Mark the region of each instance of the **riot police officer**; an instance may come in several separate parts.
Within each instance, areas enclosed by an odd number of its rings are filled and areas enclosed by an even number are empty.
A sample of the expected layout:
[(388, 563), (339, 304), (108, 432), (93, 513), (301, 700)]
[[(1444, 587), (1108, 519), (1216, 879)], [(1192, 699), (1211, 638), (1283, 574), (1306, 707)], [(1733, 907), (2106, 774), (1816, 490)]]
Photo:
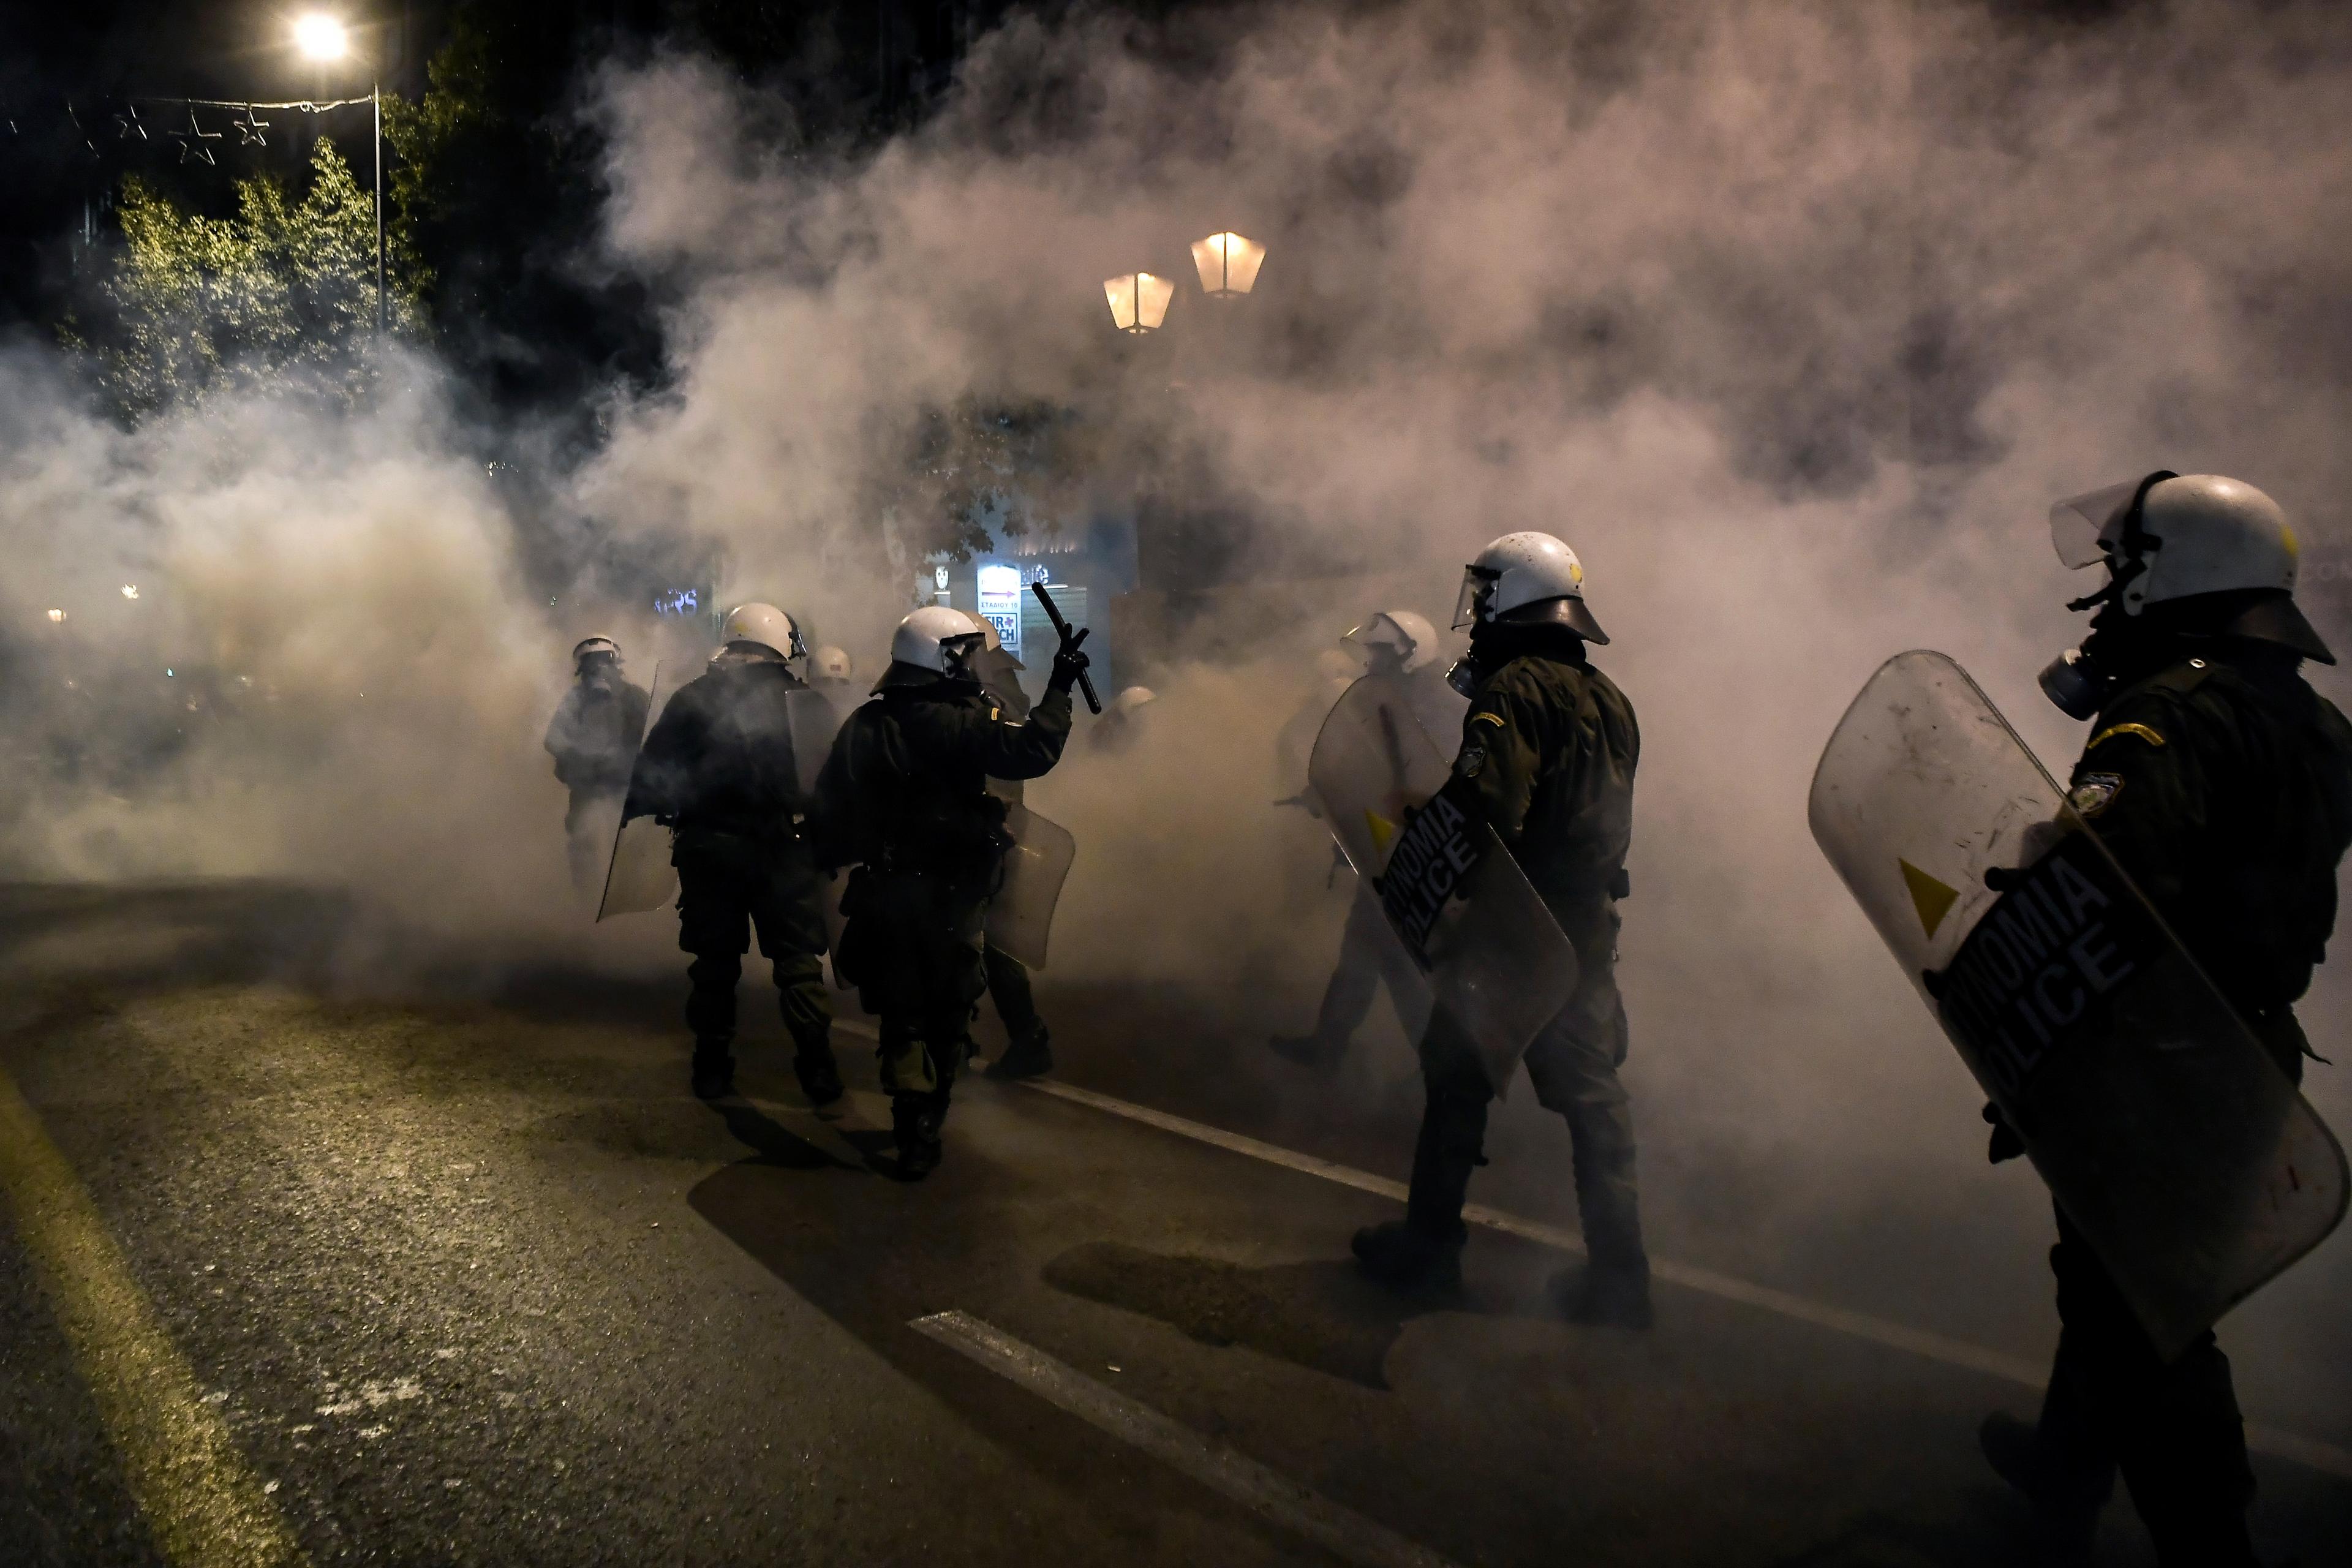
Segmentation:
[[(1035, 1008), (1031, 975), (1025, 965), (991, 942), (985, 945), (983, 956), (988, 995), (1009, 1036), (1006, 1050), (987, 1067), (987, 1076), (1003, 1081), (1040, 1076), (1052, 1068), (1050, 1033)], [(1015, 721), (1025, 720), (1033, 704), (1018, 680), (1026, 666), (1003, 647), (997, 628), (982, 616), (983, 645), (970, 658), (971, 674), (1004, 713)], [(990, 778), (987, 789), (1006, 802), (1009, 821), (1024, 810), (1023, 780)]]
[(824, 645), (815, 649), (810, 660), (809, 684), (845, 715), (859, 700), (856, 687), (854, 661), (845, 650), (836, 646)]
[(626, 816), (652, 815), (674, 826), (673, 862), (679, 877), (679, 948), (693, 954), (685, 1016), (694, 1038), (691, 1080), (695, 1094), (709, 1100), (732, 1093), (738, 981), (752, 931), (771, 964), (785, 1026), (794, 1044), (794, 1073), (812, 1103), (822, 1107), (841, 1099), (843, 1088), (830, 1041), (831, 1008), (820, 960), (826, 948), (823, 879), (807, 843), (806, 818), (810, 808), (793, 741), (793, 704), (823, 701), (793, 674), (789, 661), (806, 653), (792, 618), (772, 605), (754, 603), (732, 610), (722, 626), (723, 645), (705, 673), (676, 693), (647, 736), (632, 777)]
[[(2053, 535), (2068, 566), (2105, 565), (2107, 582), (2069, 608), (2096, 610), (2089, 637), (2042, 672), (2044, 692), (2093, 731), (2071, 777), (2070, 800), (2286, 1073), (2298, 1082), (2307, 1047), (2294, 1012), (2336, 922), (2337, 867), (2352, 837), (2352, 725), (2303, 679), (2302, 661), (2335, 658), (2294, 601), (2299, 547), (2282, 509), (2260, 489), (2226, 477), (2157, 472), (2053, 507)], [(2052, 1259), (2063, 1330), (2038, 1426), (1997, 1414), (1983, 1425), (1982, 1446), (1995, 1470), (2035, 1502), (2064, 1547), (2085, 1555), (2118, 1468), (2166, 1565), (2238, 1568), (2254, 1562), (2245, 1520), (2254, 1489), (2228, 1362), (2209, 1331), (2169, 1363), (2158, 1354), (2116, 1284), (2062, 1208)], [(1990, 1109), (1996, 1163), (2024, 1148)]]
[(1046, 692), (1024, 720), (1014, 718), (973, 677), (971, 660), (985, 644), (982, 626), (961, 612), (933, 605), (908, 615), (893, 637), (890, 665), (870, 700), (845, 723), (817, 784), (824, 864), (858, 866), (842, 900), (847, 921), (835, 959), (836, 970), (880, 1020), (880, 1074), (891, 1100), (899, 1173), (915, 1180), (937, 1166), (953, 1079), (966, 1054), (972, 1005), (985, 987), (983, 916), (1009, 847), (1006, 803), (988, 789), (988, 779), (1020, 781), (1043, 775), (1060, 759), (1071, 722), (1069, 690), (1087, 666), (1080, 629), (1057, 652)]
[(572, 651), (576, 679), (551, 718), (542, 744), (554, 760), (554, 773), (570, 793), (564, 824), (572, 883), (583, 892), (594, 887), (604, 871), (614, 817), (628, 785), (632, 756), (645, 730), (650, 699), (646, 689), (625, 679), (621, 649), (612, 638), (599, 636), (583, 638)]
[[(1587, 647), (1610, 640), (1585, 605), (1581, 563), (1565, 543), (1548, 534), (1518, 531), (1491, 542), (1466, 568), (1454, 625), (1471, 627), (1471, 650), (1448, 677), (1470, 700), (1445, 796), (1473, 822), (1485, 822), (1516, 858), (1573, 946), (1580, 964), (1577, 990), (1529, 1046), (1525, 1059), (1539, 1104), (1564, 1116), (1573, 1141), (1573, 1175), (1589, 1263), (1581, 1275), (1555, 1281), (1569, 1313), (1579, 1321), (1643, 1328), (1651, 1321), (1650, 1275), (1638, 1217), (1633, 1134), (1627, 1095), (1618, 1078), (1630, 1035), (1613, 970), (1640, 737), (1631, 702), (1587, 658)], [(1395, 1285), (1450, 1289), (1458, 1284), (1467, 1182), (1481, 1155), (1493, 1088), (1454, 1018), (1440, 1009), (1420, 1047), (1427, 1101), (1414, 1157), (1406, 1218), (1358, 1232), (1353, 1250), (1368, 1273)]]
[[(1401, 1016), (1415, 1012), (1426, 990), (1406, 952), (1388, 931), (1377, 893), (1368, 885), (1360, 884), (1345, 927), (1340, 952), (1323, 994), (1313, 1032), (1303, 1036), (1274, 1036), (1269, 1043), (1276, 1054), (1303, 1066), (1324, 1070), (1336, 1068), (1370, 1009), (1376, 990), (1385, 983)], [(1427, 618), (1411, 610), (1381, 611), (1349, 631), (1342, 641), (1364, 650), (1363, 675), (1396, 680), (1406, 689), (1408, 707), (1433, 742), (1442, 746), (1459, 734), (1464, 701), (1446, 683), (1438, 634)]]

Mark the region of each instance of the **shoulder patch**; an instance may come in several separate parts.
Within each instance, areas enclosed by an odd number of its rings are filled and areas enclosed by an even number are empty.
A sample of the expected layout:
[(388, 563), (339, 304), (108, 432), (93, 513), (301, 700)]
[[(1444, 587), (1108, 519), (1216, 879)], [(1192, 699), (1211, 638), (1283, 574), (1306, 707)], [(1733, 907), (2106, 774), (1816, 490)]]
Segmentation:
[(1487, 756), (1483, 744), (1473, 742), (1462, 751), (1456, 761), (1454, 771), (1457, 775), (1465, 779), (1475, 779), (1482, 772)]
[(2077, 816), (2087, 819), (2097, 816), (2111, 805), (2124, 786), (2125, 781), (2120, 775), (2110, 773), (2093, 773), (2083, 775), (2069, 793), (2067, 801)]
[(1490, 723), (1498, 729), (1506, 728), (1506, 721), (1500, 716), (1491, 712), (1480, 711), (1471, 715), (1472, 721)]
[(2137, 722), (2126, 722), (2110, 726), (2095, 734), (2086, 747), (2086, 752), (2111, 740), (2127, 737), (2139, 739), (2155, 747), (2162, 747), (2167, 743), (2164, 736), (2149, 726)]

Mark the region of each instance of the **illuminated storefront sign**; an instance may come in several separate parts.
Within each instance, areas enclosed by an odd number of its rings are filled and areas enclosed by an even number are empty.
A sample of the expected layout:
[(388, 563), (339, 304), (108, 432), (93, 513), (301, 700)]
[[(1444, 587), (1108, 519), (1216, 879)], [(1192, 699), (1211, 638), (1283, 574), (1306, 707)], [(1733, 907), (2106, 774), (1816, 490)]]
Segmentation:
[(1017, 659), (1023, 656), (1023, 572), (1017, 567), (1001, 564), (982, 565), (977, 571), (977, 604), (979, 614), (994, 627), (1004, 648)]

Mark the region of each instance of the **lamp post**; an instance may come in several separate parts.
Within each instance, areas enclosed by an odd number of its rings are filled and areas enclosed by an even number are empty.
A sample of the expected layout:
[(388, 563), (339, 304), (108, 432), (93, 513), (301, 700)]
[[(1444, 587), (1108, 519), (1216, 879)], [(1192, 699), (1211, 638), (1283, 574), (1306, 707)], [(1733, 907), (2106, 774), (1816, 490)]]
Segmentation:
[[(383, 336), (388, 325), (382, 149), (383, 145), (380, 83), (372, 69), (371, 99), (373, 112), (373, 170), (376, 240), (375, 296), (378, 336)], [(346, 58), (351, 52), (349, 30), (341, 21), (320, 12), (301, 16), (294, 24), (295, 43), (305, 58), (324, 63)]]

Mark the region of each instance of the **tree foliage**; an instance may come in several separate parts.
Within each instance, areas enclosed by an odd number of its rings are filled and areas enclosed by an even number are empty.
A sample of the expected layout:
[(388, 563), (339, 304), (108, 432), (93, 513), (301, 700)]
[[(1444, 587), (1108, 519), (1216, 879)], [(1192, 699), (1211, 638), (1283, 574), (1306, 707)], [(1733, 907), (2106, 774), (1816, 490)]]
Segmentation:
[(586, 416), (595, 390), (617, 377), (640, 385), (653, 384), (664, 366), (659, 325), (642, 286), (624, 275), (579, 264), (598, 245), (604, 193), (599, 134), (578, 111), (579, 73), (588, 60), (582, 39), (555, 28), (534, 8), (466, 0), (451, 11), (446, 42), (428, 65), (428, 91), (415, 103), (386, 99), (386, 139), (397, 154), (388, 196), (431, 271), (422, 279), (431, 330), (445, 360), (505, 407)]
[[(311, 159), (310, 186), (298, 199), (270, 175), (239, 179), (234, 216), (219, 218), (187, 212), (136, 175), (125, 177), (117, 208), (125, 244), (101, 287), (99, 309), (89, 320), (69, 322), (67, 337), (97, 356), (104, 386), (121, 412), (133, 417), (226, 387), (310, 388), (348, 401), (362, 395), (373, 379), (376, 297), (376, 229), (373, 198), (330, 141), (321, 138)], [(390, 331), (398, 335), (415, 331), (418, 306), (405, 247), (393, 243), (387, 301)]]
[(884, 500), (915, 550), (965, 561), (1032, 533), (1049, 538), (1083, 521), (1089, 489), (1102, 459), (1103, 433), (1067, 409), (1044, 404), (1005, 405), (966, 399), (954, 406), (929, 410), (915, 423), (913, 451), (899, 486)]

